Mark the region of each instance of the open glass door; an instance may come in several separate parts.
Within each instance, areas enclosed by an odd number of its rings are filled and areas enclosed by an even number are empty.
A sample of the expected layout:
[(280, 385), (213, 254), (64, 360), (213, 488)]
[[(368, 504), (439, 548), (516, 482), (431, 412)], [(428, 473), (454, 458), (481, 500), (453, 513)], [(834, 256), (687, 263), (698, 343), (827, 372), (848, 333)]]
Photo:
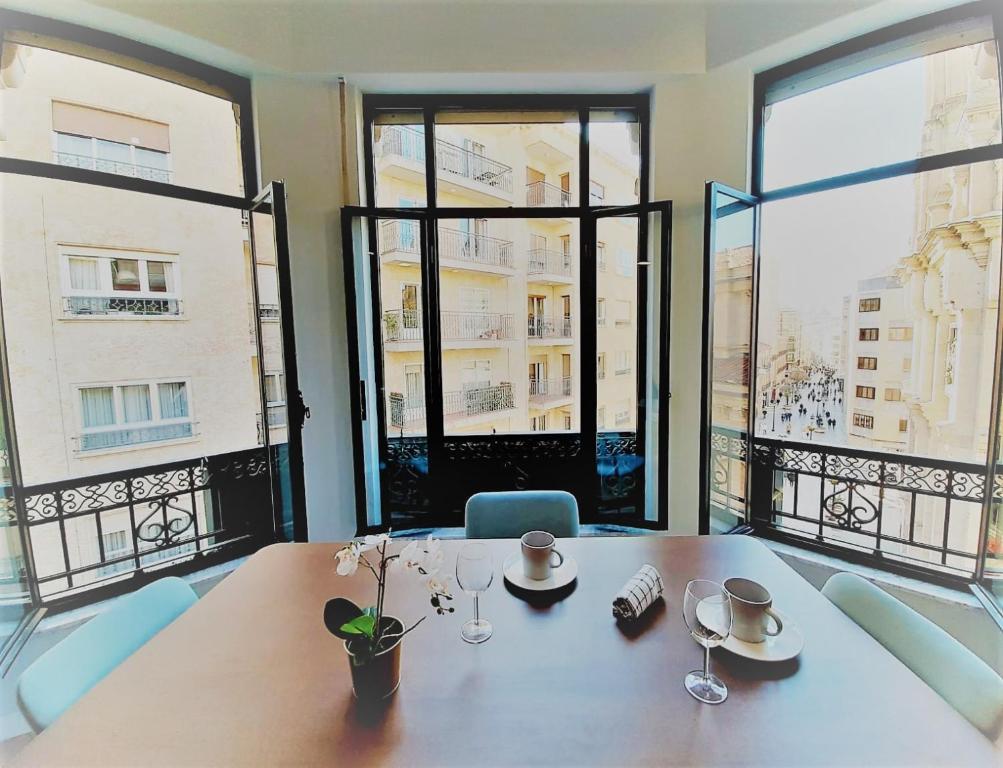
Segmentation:
[[(754, 337), (753, 318), (757, 261), (757, 199), (715, 181), (706, 184), (705, 211), (703, 406), (701, 472), (701, 533), (722, 533), (743, 531), (748, 519), (748, 484), (747, 461), (753, 415), (749, 409)], [(767, 410), (782, 407), (775, 398), (762, 406)], [(778, 413), (778, 423), (783, 423), (783, 413)]]

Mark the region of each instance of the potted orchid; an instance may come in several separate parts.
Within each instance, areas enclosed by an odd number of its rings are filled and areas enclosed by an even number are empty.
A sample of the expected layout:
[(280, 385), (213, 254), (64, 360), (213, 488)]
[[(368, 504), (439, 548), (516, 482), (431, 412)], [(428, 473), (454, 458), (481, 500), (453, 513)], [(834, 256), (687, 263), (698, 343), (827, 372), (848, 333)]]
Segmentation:
[(444, 556), (440, 541), (430, 535), (425, 542), (410, 541), (396, 554), (388, 554), (390, 539), (386, 533), (350, 542), (336, 553), (338, 576), (352, 576), (361, 566), (369, 570), (377, 581), (376, 604), (363, 609), (345, 598), (333, 598), (325, 604), (324, 621), (329, 631), (344, 641), (349, 660), (355, 697), (361, 700), (377, 700), (387, 698), (399, 687), (402, 643), (404, 637), (425, 620), (424, 615), (408, 628), (398, 617), (383, 615), (388, 575), (399, 572), (409, 572), (419, 577), (428, 589), (431, 605), (439, 615), (455, 611), (445, 602), (452, 600), (448, 576), (441, 572)]

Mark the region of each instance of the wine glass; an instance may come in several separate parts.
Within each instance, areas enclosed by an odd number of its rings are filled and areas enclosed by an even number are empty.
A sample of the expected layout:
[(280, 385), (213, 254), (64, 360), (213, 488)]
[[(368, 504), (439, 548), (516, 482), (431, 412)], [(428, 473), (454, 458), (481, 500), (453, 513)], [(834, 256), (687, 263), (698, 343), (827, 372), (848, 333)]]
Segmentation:
[(694, 639), (705, 648), (703, 670), (694, 670), (685, 676), (685, 686), (688, 692), (701, 702), (718, 705), (727, 698), (728, 690), (724, 682), (709, 672), (710, 649), (723, 643), (730, 633), (732, 624), (732, 607), (729, 595), (721, 584), (705, 580), (691, 580), (686, 586), (683, 604), (684, 620)]
[(456, 580), (461, 589), (475, 598), (475, 618), (464, 623), (461, 628), (461, 637), (468, 643), (482, 643), (491, 637), (493, 630), (491, 623), (479, 616), (479, 594), (489, 588), (493, 580), (493, 562), (490, 550), (484, 543), (468, 543), (463, 546), (457, 557), (456, 566)]

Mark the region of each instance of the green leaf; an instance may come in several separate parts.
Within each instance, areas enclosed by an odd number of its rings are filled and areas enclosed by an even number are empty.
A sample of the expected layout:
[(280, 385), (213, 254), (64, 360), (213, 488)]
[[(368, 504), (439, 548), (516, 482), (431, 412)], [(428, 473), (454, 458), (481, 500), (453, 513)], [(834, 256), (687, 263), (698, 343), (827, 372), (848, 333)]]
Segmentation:
[(375, 624), (375, 618), (367, 614), (363, 614), (344, 624), (340, 628), (341, 631), (353, 635), (362, 635), (372, 639), (374, 634)]

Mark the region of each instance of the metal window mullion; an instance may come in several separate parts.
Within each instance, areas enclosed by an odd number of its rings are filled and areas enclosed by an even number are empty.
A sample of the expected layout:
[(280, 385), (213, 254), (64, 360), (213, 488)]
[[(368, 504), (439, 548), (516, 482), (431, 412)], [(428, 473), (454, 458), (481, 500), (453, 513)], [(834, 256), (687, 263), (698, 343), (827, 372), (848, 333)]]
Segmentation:
[[(421, 322), (423, 337), (425, 402), (426, 406), (426, 433), (428, 444), (429, 473), (431, 477), (435, 464), (441, 459), (444, 436), (444, 408), (443, 401), (441, 328), (437, 234), (437, 220), (434, 216), (419, 221), (419, 234), (422, 244), (422, 251), (420, 265), (422, 277), (421, 303), (422, 307)], [(433, 484), (433, 504), (437, 503), (435, 485)]]

